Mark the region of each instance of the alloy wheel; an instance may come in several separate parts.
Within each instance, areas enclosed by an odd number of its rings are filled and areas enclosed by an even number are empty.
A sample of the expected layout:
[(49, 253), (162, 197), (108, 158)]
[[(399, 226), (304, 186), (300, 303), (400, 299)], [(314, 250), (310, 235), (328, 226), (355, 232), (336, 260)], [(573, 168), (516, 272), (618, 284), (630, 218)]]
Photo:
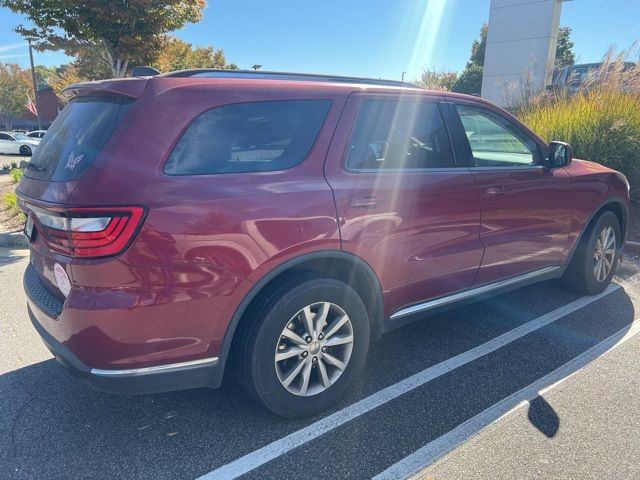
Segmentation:
[(614, 229), (610, 226), (606, 225), (599, 234), (596, 244), (593, 261), (593, 270), (596, 281), (603, 282), (609, 275), (613, 267), (616, 250), (616, 241)]
[(309, 305), (298, 311), (287, 323), (281, 334), (276, 347), (274, 360), (277, 376), (282, 386), (290, 393), (301, 396), (310, 396), (323, 392), (334, 384), (346, 369), (352, 353), (354, 337), (352, 323), (345, 311), (336, 304), (329, 302), (317, 302)]

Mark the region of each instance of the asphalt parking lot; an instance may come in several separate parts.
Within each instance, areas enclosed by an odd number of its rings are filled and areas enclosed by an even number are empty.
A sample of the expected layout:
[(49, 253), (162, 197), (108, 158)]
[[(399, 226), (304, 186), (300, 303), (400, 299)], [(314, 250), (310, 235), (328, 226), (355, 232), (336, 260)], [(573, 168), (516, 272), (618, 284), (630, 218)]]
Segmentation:
[(430, 317), (390, 333), (374, 345), (367, 368), (347, 398), (329, 412), (310, 419), (294, 421), (278, 418), (253, 403), (230, 377), (219, 390), (199, 390), (144, 396), (117, 396), (99, 392), (80, 383), (55, 362), (40, 341), (27, 318), (21, 279), (28, 260), (24, 252), (0, 250), (0, 457), (0, 478), (45, 478), (237, 478), (398, 478), (415, 475), (421, 478), (639, 478), (640, 443), (640, 360), (637, 312), (640, 307), (640, 276), (634, 263), (625, 263), (616, 278), (616, 284), (599, 297), (582, 298), (560, 288), (556, 281), (533, 285), (495, 298)]

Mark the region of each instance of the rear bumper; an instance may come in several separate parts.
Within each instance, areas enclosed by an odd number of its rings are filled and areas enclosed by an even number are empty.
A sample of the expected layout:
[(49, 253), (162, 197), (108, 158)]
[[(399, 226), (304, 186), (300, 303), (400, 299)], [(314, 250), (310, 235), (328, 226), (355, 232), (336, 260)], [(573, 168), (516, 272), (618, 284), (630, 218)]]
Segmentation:
[(97, 389), (113, 393), (130, 394), (146, 394), (204, 387), (218, 388), (222, 383), (224, 364), (216, 357), (212, 357), (182, 362), (147, 366), (140, 368), (127, 368), (115, 369), (95, 368), (86, 364), (62, 342), (58, 340), (48, 331), (45, 325), (59, 321), (64, 306), (63, 301), (51, 294), (41, 282), (35, 269), (31, 267), (25, 272), (24, 285), (28, 303), (27, 308), (31, 322), (45, 344), (57, 360), (72, 373), (86, 383)]
[(187, 362), (135, 369), (117, 370), (108, 370), (91, 368), (83, 363), (66, 347), (51, 336), (38, 321), (33, 311), (31, 301), (28, 307), (29, 316), (34, 327), (47, 347), (58, 361), (79, 379), (93, 387), (106, 392), (125, 394), (147, 394), (204, 387), (213, 388), (218, 388), (222, 381), (223, 371), (218, 358), (211, 358)]

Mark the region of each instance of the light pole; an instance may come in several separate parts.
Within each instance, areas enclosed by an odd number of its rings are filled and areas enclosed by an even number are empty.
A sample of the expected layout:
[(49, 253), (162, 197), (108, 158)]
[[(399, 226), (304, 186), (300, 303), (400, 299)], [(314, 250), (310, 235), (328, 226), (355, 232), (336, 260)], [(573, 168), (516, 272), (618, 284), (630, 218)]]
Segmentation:
[(38, 129), (42, 131), (41, 119), (40, 117), (41, 113), (38, 96), (36, 77), (33, 58), (31, 40), (32, 42), (32, 38), (27, 38), (29, 47), (29, 51), (31, 70), (32, 79), (34, 94), (34, 99), (37, 113), (36, 118), (37, 116)]
[(403, 71), (401, 77), (401, 81), (404, 82), (404, 76), (405, 78), (406, 71)]

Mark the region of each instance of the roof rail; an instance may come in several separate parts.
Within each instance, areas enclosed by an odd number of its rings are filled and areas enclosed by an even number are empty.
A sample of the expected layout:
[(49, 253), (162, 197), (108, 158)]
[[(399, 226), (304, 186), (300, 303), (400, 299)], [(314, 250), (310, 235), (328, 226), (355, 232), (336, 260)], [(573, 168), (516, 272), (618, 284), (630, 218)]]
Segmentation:
[(392, 86), (410, 88), (419, 88), (417, 85), (407, 82), (393, 80), (353, 77), (333, 75), (315, 74), (286, 72), (264, 71), (245, 70), (229, 69), (193, 69), (172, 72), (160, 75), (162, 77), (185, 77), (208, 78), (239, 78), (284, 80), (305, 81), (310, 81), (334, 83), (346, 83), (376, 85)]

